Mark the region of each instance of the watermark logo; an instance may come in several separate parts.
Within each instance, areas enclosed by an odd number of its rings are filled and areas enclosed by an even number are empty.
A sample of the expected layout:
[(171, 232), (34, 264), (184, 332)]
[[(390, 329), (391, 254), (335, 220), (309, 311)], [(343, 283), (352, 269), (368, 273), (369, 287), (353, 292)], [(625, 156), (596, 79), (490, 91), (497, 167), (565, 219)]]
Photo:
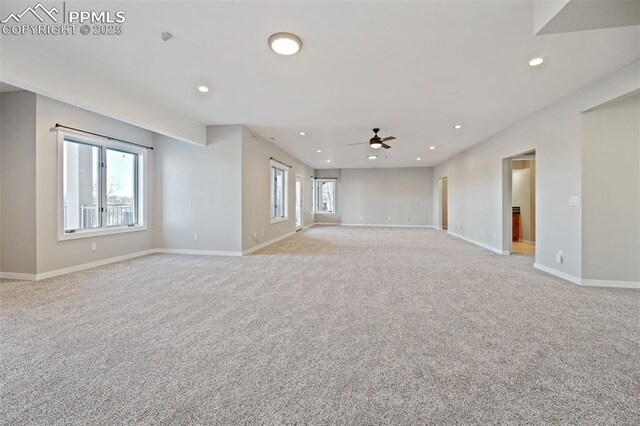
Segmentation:
[(20, 21), (25, 15), (30, 14), (36, 17), (42, 24), (45, 20), (41, 15), (48, 16), (54, 23), (58, 23), (58, 19), (53, 15), (59, 13), (59, 10), (55, 6), (50, 9), (48, 9), (40, 3), (35, 6), (28, 6), (23, 12), (16, 14), (17, 13), (12, 13), (6, 18), (0, 22), (0, 23), (5, 24), (12, 20), (16, 22), (14, 23), (19, 23)]
[(40, 2), (35, 5), (29, 5), (21, 11), (13, 11), (0, 21), (2, 25), (0, 32), (3, 36), (50, 35), (121, 35), (125, 32), (123, 25), (126, 21), (126, 12), (122, 10), (78, 10), (64, 1), (49, 7)]

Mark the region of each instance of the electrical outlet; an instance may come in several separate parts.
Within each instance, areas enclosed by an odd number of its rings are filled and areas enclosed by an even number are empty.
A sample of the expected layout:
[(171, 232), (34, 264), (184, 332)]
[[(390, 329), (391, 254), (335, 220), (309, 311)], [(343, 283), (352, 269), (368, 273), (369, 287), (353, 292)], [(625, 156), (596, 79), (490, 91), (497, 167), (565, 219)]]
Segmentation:
[(580, 204), (580, 197), (578, 196), (569, 196), (568, 199), (568, 204), (571, 206), (579, 206)]
[(556, 263), (560, 264), (564, 263), (563, 251), (561, 250), (560, 249), (556, 255)]
[(391, 217), (388, 217), (387, 220), (390, 221), (391, 221)]
[(484, 230), (482, 231), (481, 232), (481, 236), (484, 236), (485, 232)]
[(91, 245), (91, 251), (96, 251), (97, 249), (97, 244), (96, 242), (92, 242)]
[(363, 219), (363, 218), (361, 215), (359, 219), (360, 219), (361, 222)]
[(197, 235), (199, 234), (195, 233), (193, 235), (193, 239), (194, 241), (198, 241), (199, 236)]

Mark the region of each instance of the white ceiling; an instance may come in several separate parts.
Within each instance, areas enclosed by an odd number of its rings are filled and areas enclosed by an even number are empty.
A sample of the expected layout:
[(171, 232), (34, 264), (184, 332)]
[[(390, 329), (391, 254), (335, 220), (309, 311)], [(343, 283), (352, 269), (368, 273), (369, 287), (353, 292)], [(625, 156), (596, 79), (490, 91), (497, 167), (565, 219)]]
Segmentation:
[[(371, 167), (374, 163), (366, 158), (371, 148), (346, 144), (368, 141), (373, 127), (381, 127), (380, 136), (394, 135), (393, 149), (378, 152), (383, 158), (375, 162), (376, 167), (433, 166), (595, 80), (640, 58), (640, 26), (540, 36), (533, 36), (533, 3), (518, 1), (398, 2), (298, 2), (91, 2), (89, 8), (122, 9), (128, 13), (124, 36), (21, 37), (25, 49), (38, 47), (57, 52), (50, 66), (75, 70), (76, 98), (98, 86), (115, 83), (144, 94), (149, 103), (166, 106), (208, 124), (244, 124), (265, 137), (274, 137), (276, 144), (315, 168)], [(301, 36), (305, 45), (299, 54), (288, 58), (275, 55), (267, 46), (268, 35), (283, 30)], [(528, 68), (527, 59), (538, 55), (550, 58), (539, 68)], [(208, 84), (212, 91), (205, 96), (195, 91), (196, 85)], [(159, 35), (167, 30), (175, 37), (164, 43)], [(452, 128), (457, 122), (464, 126), (460, 131)], [(3, 54), (2, 61), (12, 61)]]

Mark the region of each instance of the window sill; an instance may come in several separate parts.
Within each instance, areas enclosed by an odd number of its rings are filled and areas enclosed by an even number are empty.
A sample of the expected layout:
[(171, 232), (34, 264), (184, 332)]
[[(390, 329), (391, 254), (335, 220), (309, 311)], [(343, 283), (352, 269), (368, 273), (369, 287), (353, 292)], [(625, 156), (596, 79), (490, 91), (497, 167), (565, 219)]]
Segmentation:
[(64, 233), (58, 235), (58, 241), (77, 240), (75, 239), (91, 238), (119, 234), (143, 231), (147, 230), (147, 225), (137, 225), (139, 226), (127, 227), (115, 227), (103, 229), (95, 230), (79, 230), (73, 233), (68, 234)]
[(270, 222), (272, 224), (274, 224), (288, 221), (289, 218), (288, 217), (285, 217), (281, 218), (272, 218)]

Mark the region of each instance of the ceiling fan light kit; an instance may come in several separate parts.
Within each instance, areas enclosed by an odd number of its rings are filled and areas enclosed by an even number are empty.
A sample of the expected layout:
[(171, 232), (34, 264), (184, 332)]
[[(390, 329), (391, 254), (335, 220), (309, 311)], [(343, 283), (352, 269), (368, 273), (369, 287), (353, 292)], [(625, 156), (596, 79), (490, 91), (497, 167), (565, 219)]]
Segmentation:
[[(378, 136), (379, 128), (373, 128), (374, 137), (369, 140), (369, 144), (371, 148), (376, 149), (383, 148), (388, 149), (392, 147), (384, 142), (386, 142), (397, 139), (393, 136), (385, 137), (386, 138), (381, 138)], [(350, 145), (355, 145), (366, 144), (367, 142), (359, 143), (347, 144)]]

